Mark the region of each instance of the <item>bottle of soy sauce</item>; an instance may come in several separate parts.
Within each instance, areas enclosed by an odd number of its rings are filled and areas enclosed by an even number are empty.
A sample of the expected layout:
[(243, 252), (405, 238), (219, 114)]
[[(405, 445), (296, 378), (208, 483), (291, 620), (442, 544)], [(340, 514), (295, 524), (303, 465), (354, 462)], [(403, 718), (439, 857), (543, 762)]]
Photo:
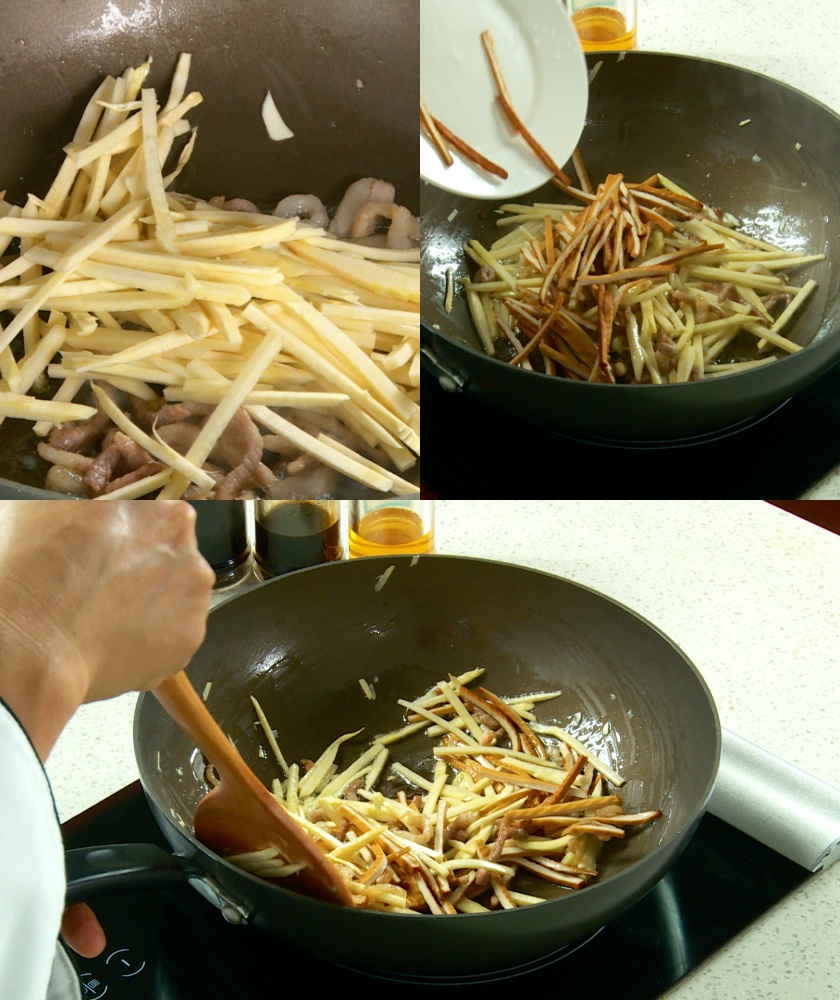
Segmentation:
[(255, 500), (255, 560), (257, 572), (264, 580), (290, 571), (341, 559), (343, 555), (340, 525), (340, 502), (327, 500)]
[(250, 543), (248, 533), (246, 500), (200, 500), (188, 501), (198, 514), (196, 527), (199, 550), (217, 575), (216, 589), (228, 587), (242, 580), (249, 571)]

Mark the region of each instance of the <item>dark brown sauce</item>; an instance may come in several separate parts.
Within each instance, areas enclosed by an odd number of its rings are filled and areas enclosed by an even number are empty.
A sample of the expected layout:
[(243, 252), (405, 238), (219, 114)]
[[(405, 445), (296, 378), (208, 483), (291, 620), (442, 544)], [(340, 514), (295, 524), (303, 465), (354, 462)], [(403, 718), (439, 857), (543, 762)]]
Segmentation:
[(245, 501), (237, 500), (200, 500), (188, 502), (197, 512), (196, 531), (199, 550), (216, 573), (218, 584), (233, 582), (247, 570), (246, 563), (250, 552)]
[(255, 554), (257, 562), (264, 576), (275, 576), (298, 569), (340, 559), (342, 553), (339, 520), (318, 503), (318, 501), (281, 501), (264, 511), (258, 512), (255, 527)]

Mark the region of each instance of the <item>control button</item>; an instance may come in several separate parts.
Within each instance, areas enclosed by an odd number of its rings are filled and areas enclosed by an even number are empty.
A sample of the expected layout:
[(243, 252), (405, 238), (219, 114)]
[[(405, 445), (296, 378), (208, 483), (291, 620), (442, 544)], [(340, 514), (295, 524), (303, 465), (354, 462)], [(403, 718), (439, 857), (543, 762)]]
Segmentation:
[(113, 966), (122, 978), (129, 978), (139, 974), (145, 967), (146, 963), (144, 959), (139, 966), (135, 966), (134, 961), (128, 957), (130, 949), (124, 948), (113, 952), (106, 958), (106, 965), (110, 965), (113, 959)]
[(108, 990), (108, 986), (103, 984), (92, 973), (83, 973), (79, 976), (82, 996), (87, 1000), (99, 1000), (107, 994)]

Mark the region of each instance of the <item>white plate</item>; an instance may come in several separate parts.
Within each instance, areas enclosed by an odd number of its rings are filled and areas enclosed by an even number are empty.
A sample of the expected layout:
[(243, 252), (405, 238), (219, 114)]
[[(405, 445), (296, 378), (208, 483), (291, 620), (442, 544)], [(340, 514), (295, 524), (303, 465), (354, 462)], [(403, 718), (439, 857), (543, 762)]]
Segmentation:
[(588, 94), (587, 68), (581, 47), (561, 0), (421, 0), (421, 95), (431, 114), (478, 151), (507, 170), (509, 177), (503, 181), (468, 162), (453, 150), (454, 164), (447, 168), (424, 133), (420, 138), (420, 173), (425, 180), (451, 192), (487, 199), (519, 196), (546, 183), (551, 173), (508, 124), (496, 101), (497, 90), (480, 37), (484, 29), (492, 33), (499, 62), (518, 115), (537, 140), (561, 168), (568, 160), (577, 144), (584, 125)]

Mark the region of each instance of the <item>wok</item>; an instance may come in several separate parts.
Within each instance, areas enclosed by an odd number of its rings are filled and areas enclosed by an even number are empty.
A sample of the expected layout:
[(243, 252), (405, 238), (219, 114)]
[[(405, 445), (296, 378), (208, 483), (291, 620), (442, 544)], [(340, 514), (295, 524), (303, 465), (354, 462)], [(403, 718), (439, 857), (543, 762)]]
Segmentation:
[[(195, 840), (191, 831), (191, 813), (206, 789), (200, 755), (149, 694), (141, 696), (135, 716), (135, 748), (142, 783), (156, 820), (189, 876), (211, 881), (200, 886), (232, 919), (244, 919), (297, 948), (354, 968), (427, 976), (477, 973), (517, 966), (579, 940), (617, 916), (660, 880), (683, 849), (700, 819), (715, 779), (721, 747), (717, 713), (707, 686), (685, 655), (650, 623), (600, 593), (557, 577), (503, 563), (430, 555), (412, 565), (411, 557), (355, 560), (302, 571), (274, 580), (229, 601), (212, 612), (206, 639), (187, 671), (199, 693), (210, 687), (206, 702), (256, 773), (267, 782), (278, 774), (261, 756), (248, 695), (256, 695), (268, 715), (286, 759), (314, 758), (338, 735), (365, 726), (365, 732), (346, 748), (346, 762), (356, 756), (371, 736), (401, 724), (396, 698), (417, 696), (448, 673), (486, 666), (486, 684), (501, 695), (563, 689), (563, 696), (540, 707), (539, 718), (569, 725), (599, 753), (611, 757), (628, 780), (622, 792), (628, 809), (661, 807), (663, 818), (604, 853), (602, 877), (577, 893), (552, 887), (558, 898), (529, 908), (475, 915), (402, 917), (333, 906), (262, 881), (231, 866)], [(411, 747), (400, 758), (429, 775), (428, 741), (423, 761)], [(91, 867), (71, 851), (70, 881)], [(364, 699), (359, 683), (359, 678), (375, 679), (376, 700)], [(384, 587), (375, 593), (376, 578), (391, 564), (397, 566)], [(76, 900), (97, 889), (96, 879), (72, 890)], [(157, 857), (152, 867), (173, 867), (171, 860)], [(113, 869), (113, 855), (106, 852), (104, 868)], [(607, 718), (613, 726), (608, 736), (601, 731)], [(580, 710), (580, 727), (570, 720)]]
[[(0, 22), (7, 43), (0, 52), (0, 84), (4, 96), (3, 141), (0, 145), (0, 186), (9, 201), (20, 203), (28, 192), (44, 195), (61, 162), (82, 111), (101, 77), (154, 58), (148, 84), (166, 92), (179, 53), (193, 53), (189, 87), (202, 93), (205, 101), (189, 113), (191, 123), (199, 128), (195, 151), (177, 184), (178, 190), (204, 197), (221, 194), (246, 197), (267, 208), (289, 193), (314, 192), (332, 209), (349, 183), (368, 174), (394, 182), (398, 199), (416, 212), (419, 207), (417, 105), (419, 70), (419, 6), (412, 0), (309, 0), (305, 3), (279, 3), (274, 0), (127, 0), (116, 5), (103, 0), (45, 1), (3, 0)], [(34, 440), (27, 422), (6, 420), (0, 428), (0, 495), (19, 499), (59, 496), (40, 489), (48, 466), (34, 455)], [(270, 141), (259, 109), (269, 89), (295, 138), (280, 142)]]
[[(423, 241), (422, 314), (426, 361), (447, 389), (470, 392), (483, 401), (537, 425), (578, 438), (619, 443), (676, 442), (736, 426), (779, 405), (815, 380), (840, 358), (840, 276), (836, 265), (840, 257), (840, 116), (812, 98), (771, 78), (726, 64), (685, 56), (648, 52), (589, 55), (589, 65), (602, 64), (590, 88), (589, 109), (579, 148), (594, 184), (616, 170), (637, 181), (659, 170), (706, 203), (722, 207), (742, 220), (745, 231), (786, 248), (826, 254), (826, 261), (794, 273), (797, 285), (812, 276), (819, 288), (790, 328), (789, 337), (805, 349), (778, 362), (749, 371), (687, 384), (639, 385), (590, 384), (524, 371), (483, 354), (462, 296), (447, 315), (443, 294), (446, 270), (454, 266), (456, 276), (467, 273), (462, 246), (468, 238), (497, 238), (495, 203), (470, 201), (427, 185), (420, 196)], [(517, 201), (559, 200), (563, 195), (549, 185)]]

